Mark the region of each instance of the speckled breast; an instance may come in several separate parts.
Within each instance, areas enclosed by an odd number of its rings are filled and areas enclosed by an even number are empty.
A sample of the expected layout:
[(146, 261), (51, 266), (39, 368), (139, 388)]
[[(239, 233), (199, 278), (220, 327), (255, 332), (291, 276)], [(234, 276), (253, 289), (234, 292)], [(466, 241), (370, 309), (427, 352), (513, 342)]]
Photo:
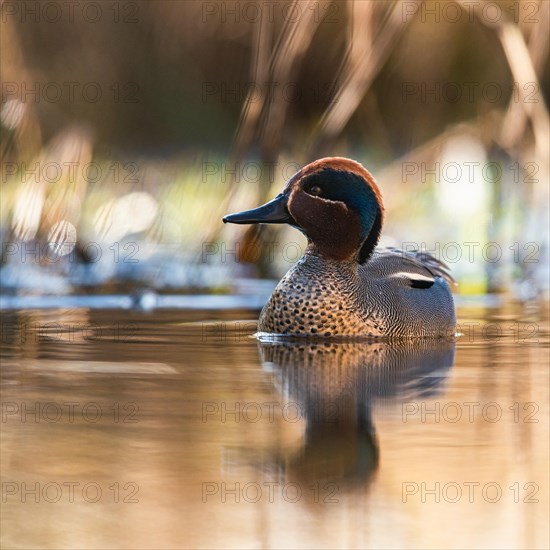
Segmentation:
[(259, 332), (274, 334), (316, 336), (381, 336), (385, 334), (385, 328), (379, 320), (360, 317), (354, 298), (352, 285), (343, 283), (335, 278), (325, 276), (320, 281), (318, 277), (307, 276), (298, 269), (290, 271), (279, 283), (260, 315)]

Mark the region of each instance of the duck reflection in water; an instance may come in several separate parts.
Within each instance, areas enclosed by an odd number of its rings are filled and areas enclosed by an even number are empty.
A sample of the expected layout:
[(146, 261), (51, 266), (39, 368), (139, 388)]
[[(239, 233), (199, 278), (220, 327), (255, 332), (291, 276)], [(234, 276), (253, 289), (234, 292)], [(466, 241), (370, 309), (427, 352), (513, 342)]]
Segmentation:
[(276, 341), (260, 343), (260, 355), (264, 368), (272, 372), (276, 385), (286, 400), (298, 404), (306, 422), (305, 441), (300, 451), (284, 461), (283, 468), (286, 482), (294, 481), (305, 484), (334, 482), (340, 490), (366, 485), (378, 467), (380, 453), (377, 441), (373, 416), (373, 406), (376, 401), (389, 402), (389, 406), (398, 407), (401, 415), (401, 402), (421, 397), (428, 397), (438, 393), (454, 361), (455, 340), (420, 340), (412, 341), (377, 342), (302, 342)]

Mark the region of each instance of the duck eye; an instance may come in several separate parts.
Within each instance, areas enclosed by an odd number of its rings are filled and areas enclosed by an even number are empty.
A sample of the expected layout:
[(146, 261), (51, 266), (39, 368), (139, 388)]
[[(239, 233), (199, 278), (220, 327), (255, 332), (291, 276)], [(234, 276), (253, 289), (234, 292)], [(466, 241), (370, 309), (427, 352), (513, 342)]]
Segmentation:
[(322, 190), (320, 186), (316, 185), (314, 185), (309, 189), (308, 193), (314, 196), (319, 196), (322, 194)]

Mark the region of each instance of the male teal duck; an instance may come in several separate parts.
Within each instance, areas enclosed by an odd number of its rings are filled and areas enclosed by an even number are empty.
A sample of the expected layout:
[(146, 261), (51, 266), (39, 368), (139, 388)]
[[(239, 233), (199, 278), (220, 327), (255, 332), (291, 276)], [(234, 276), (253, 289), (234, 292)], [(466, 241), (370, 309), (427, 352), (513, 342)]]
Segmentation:
[(346, 158), (332, 157), (318, 160), (305, 166), (289, 180), (280, 194), (268, 203), (255, 209), (228, 215), (223, 218), (224, 223), (248, 224), (265, 223), (276, 224), (287, 223), (304, 233), (309, 242), (304, 254), (279, 283), (261, 313), (259, 321), (259, 333), (282, 335), (326, 337), (340, 336), (415, 337), (444, 337), (454, 334), (455, 312), (450, 287), (453, 282), (443, 263), (427, 253), (401, 251), (395, 248), (377, 249), (384, 216), (382, 197), (373, 176), (359, 163)]

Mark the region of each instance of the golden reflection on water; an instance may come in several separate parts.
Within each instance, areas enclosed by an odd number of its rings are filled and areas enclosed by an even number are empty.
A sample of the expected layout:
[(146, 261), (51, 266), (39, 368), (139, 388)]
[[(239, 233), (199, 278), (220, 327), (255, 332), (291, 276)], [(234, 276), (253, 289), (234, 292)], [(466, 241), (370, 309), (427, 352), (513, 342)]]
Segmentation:
[(2, 320), (2, 547), (9, 548), (446, 548), (548, 548), (548, 318), (511, 308), (505, 311), (463, 310), (463, 336), (451, 342), (309, 344), (289, 343), (259, 343), (250, 337), (252, 312), (240, 311), (201, 323), (204, 312), (147, 314), (80, 310), (19, 312)]

